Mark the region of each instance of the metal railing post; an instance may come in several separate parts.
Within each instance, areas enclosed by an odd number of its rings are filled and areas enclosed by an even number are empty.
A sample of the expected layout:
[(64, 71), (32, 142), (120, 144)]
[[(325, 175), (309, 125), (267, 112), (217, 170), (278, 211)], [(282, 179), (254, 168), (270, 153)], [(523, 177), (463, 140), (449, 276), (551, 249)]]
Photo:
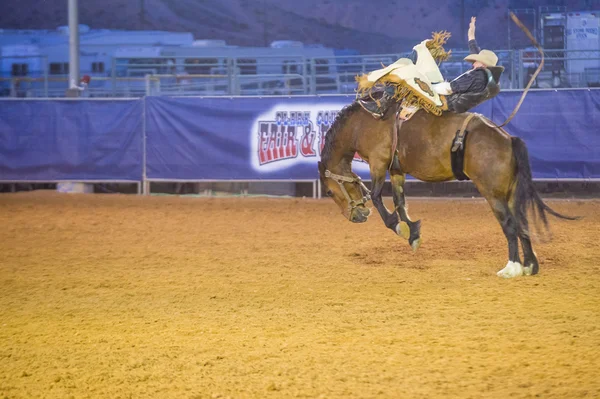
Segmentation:
[(111, 59), (111, 80), (112, 92), (113, 98), (116, 94), (116, 71), (117, 59), (113, 57)]
[(524, 78), (523, 56), (523, 50), (519, 50), (518, 53), (518, 67), (519, 73), (518, 80), (518, 84), (517, 88), (523, 88)]
[(151, 94), (151, 85), (150, 80), (151, 76), (150, 74), (146, 74), (145, 76), (145, 80), (146, 96), (150, 96)]
[(307, 61), (306, 57), (302, 57), (302, 94), (311, 94), (306, 90), (309, 86), (308, 82), (307, 67)]
[(317, 199), (321, 199), (322, 197), (322, 188), (320, 180), (316, 180), (317, 188)]
[(13, 77), (10, 81), (10, 97), (17, 97), (16, 82), (15, 84), (16, 79), (18, 79), (17, 77)]
[(48, 88), (49, 90), (48, 77), (49, 72), (48, 69), (48, 61), (47, 56), (43, 56), (44, 62), (44, 96), (47, 97), (48, 97)]
[(230, 58), (227, 58), (226, 61), (227, 66), (228, 84), (228, 94), (230, 95), (234, 95), (233, 85), (234, 77), (234, 72), (233, 63), (236, 61)]
[(148, 188), (149, 184), (147, 180), (147, 137), (146, 114), (146, 109), (147, 107), (146, 98), (143, 98), (142, 101), (142, 179), (141, 186), (142, 184), (141, 194), (145, 195), (149, 195)]
[(310, 69), (310, 83), (309, 94), (315, 95), (317, 93), (316, 82), (316, 64), (314, 58), (311, 58), (310, 61), (311, 68)]
[(511, 89), (515, 89), (517, 88), (516, 83), (516, 69), (515, 54), (515, 50), (510, 50), (510, 55), (509, 60), (510, 58), (511, 72)]
[(231, 69), (232, 73), (230, 84), (232, 85), (232, 92), (236, 95), (240, 95), (241, 91), (240, 77), (237, 73), (242, 71), (238, 67), (237, 59), (233, 58), (235, 59), (231, 59), (231, 63), (232, 67)]

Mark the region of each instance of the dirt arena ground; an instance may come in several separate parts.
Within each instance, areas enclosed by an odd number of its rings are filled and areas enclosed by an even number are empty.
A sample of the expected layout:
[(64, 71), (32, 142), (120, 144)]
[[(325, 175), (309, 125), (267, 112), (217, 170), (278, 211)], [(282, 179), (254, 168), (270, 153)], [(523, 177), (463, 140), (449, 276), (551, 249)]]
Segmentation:
[(497, 223), (483, 200), (409, 200), (411, 217), (422, 220), (423, 246), (414, 254), (406, 242), (385, 228), (377, 214), (361, 226), (345, 221), (331, 200), (146, 197), (119, 195), (75, 195), (41, 192), (0, 194), (0, 398), (447, 398), (600, 398), (600, 201), (548, 201), (557, 211), (586, 217), (581, 222), (552, 221), (553, 241), (536, 245), (542, 274), (505, 281), (494, 274), (506, 264), (506, 242)]

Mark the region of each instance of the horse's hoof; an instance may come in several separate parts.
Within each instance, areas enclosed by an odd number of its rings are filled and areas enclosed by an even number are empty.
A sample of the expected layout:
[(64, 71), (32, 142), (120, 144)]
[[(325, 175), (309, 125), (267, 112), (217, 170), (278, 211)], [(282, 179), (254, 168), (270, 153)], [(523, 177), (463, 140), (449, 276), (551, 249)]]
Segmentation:
[(518, 262), (515, 262), (509, 261), (505, 267), (501, 270), (497, 272), (497, 276), (504, 278), (512, 278), (522, 276), (524, 273), (524, 269), (522, 265)]
[(414, 253), (415, 252), (416, 252), (419, 247), (421, 243), (421, 239), (419, 238), (415, 240), (411, 243), (411, 247)]
[(529, 276), (534, 275), (539, 273), (539, 266), (536, 261), (529, 261), (524, 263), (528, 265), (527, 266), (523, 265), (523, 274), (527, 276)]
[(533, 267), (531, 266), (529, 267), (523, 266), (523, 275), (527, 276), (531, 276), (533, 273)]
[(407, 240), (410, 236), (410, 229), (407, 223), (402, 221), (397, 224), (397, 225), (395, 229), (397, 234), (403, 238)]

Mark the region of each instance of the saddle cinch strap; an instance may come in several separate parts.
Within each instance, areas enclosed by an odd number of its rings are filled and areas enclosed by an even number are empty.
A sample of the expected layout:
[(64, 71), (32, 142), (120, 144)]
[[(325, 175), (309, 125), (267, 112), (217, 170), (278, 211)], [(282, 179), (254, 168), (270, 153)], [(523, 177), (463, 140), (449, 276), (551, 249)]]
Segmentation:
[(452, 152), (455, 152), (460, 149), (463, 150), (464, 148), (464, 142), (466, 135), (468, 132), (466, 129), (469, 123), (476, 114), (472, 113), (465, 118), (461, 127), (456, 133), (456, 136), (451, 149)]
[(465, 142), (468, 133), (467, 129), (469, 122), (477, 115), (473, 113), (468, 115), (464, 120), (461, 127), (457, 131), (451, 147), (451, 165), (454, 176), (460, 181), (467, 180), (471, 179), (465, 174), (464, 169)]

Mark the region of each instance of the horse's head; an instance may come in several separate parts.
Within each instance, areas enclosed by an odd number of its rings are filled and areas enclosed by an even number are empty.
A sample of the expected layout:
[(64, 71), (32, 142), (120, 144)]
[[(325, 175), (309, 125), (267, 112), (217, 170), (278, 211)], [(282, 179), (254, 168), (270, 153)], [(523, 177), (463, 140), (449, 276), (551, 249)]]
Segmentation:
[(341, 209), (344, 216), (352, 222), (357, 223), (361, 223), (366, 221), (371, 212), (369, 208), (365, 207), (366, 202), (370, 199), (370, 192), (358, 176), (350, 171), (351, 176), (345, 176), (333, 173), (321, 162), (318, 163), (320, 177), (321, 181), (325, 187), (327, 193)]

